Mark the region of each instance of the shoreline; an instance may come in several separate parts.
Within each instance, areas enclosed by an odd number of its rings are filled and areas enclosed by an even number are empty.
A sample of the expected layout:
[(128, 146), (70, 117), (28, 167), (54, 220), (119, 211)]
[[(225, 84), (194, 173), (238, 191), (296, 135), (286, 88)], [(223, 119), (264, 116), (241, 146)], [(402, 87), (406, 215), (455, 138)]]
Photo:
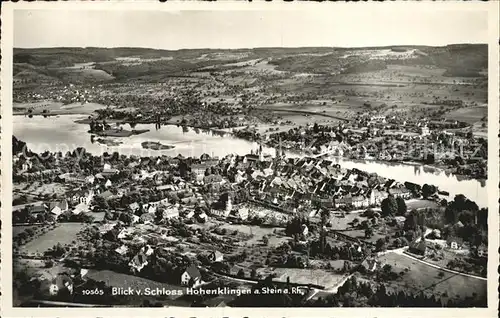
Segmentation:
[[(446, 172), (447, 168), (437, 165), (422, 164), (415, 161), (398, 161), (374, 159), (361, 159), (351, 158), (343, 156), (339, 157), (335, 156), (338, 158), (360, 163), (367, 162), (371, 162), (380, 164), (393, 165), (420, 166), (435, 169), (441, 172)], [(209, 130), (218, 133), (228, 134), (236, 138), (249, 142), (255, 142), (260, 144), (264, 140), (256, 140), (254, 141), (243, 138), (236, 137), (232, 129), (237, 129), (242, 127), (219, 128), (213, 127), (185, 125), (185, 126), (171, 120), (161, 122), (161, 125), (166, 125), (196, 129)], [(475, 180), (479, 182), (484, 182), (488, 179), (487, 175), (483, 177), (477, 178), (471, 175), (453, 173), (455, 172), (450, 172), (451, 176), (463, 178), (465, 180)], [(60, 116), (74, 116), (78, 115), (85, 116), (89, 116), (93, 112), (87, 113), (78, 112), (78, 113), (51, 114), (35, 114), (42, 116), (47, 115), (47, 117)], [(131, 121), (124, 119), (110, 119), (105, 121), (110, 124), (124, 124), (124, 125), (132, 123)], [(140, 120), (133, 122), (133, 124), (150, 125), (156, 124), (156, 121), (152, 120)], [(299, 151), (302, 149), (294, 149), (292, 148), (287, 150), (294, 153), (294, 155), (299, 155), (304, 157), (311, 156), (316, 156), (313, 154), (306, 154), (294, 151)], [(92, 121), (87, 118), (74, 120), (75, 123), (80, 124), (88, 124)], [(28, 115), (24, 114), (13, 114), (17, 116)], [(126, 138), (135, 134), (131, 134), (130, 136), (120, 136)], [(108, 136), (99, 136), (102, 137), (110, 137)], [(101, 120), (97, 122), (103, 122)]]

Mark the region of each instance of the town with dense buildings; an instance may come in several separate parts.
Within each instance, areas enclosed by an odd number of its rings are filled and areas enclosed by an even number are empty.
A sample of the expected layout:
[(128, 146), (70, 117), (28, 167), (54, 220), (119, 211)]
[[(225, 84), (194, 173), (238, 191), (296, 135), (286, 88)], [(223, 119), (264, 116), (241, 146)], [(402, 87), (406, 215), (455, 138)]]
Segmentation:
[[(485, 307), (488, 250), (487, 209), (482, 196), (469, 197), (483, 190), (487, 172), (487, 79), (484, 75), (484, 45), (435, 47), (362, 49), (262, 49), (213, 52), (190, 50), (183, 52), (128, 49), (110, 51), (95, 49), (64, 49), (14, 50), (14, 75), (13, 198), (12, 209), (14, 277), (14, 306), (66, 306), (298, 307)], [(86, 141), (71, 147), (40, 149), (33, 122), (51, 126), (46, 138), (60, 138), (61, 142), (84, 136)], [(189, 154), (183, 147), (190, 137), (215, 139), (210, 149)], [(389, 172), (400, 168), (434, 176), (408, 179)], [(384, 164), (381, 174), (357, 167), (358, 162)], [(459, 192), (464, 182), (478, 182), (468, 194)], [(453, 181), (449, 187), (434, 183), (438, 177)], [(125, 151), (124, 145), (139, 145), (137, 154)], [(468, 70), (459, 67), (462, 58), (473, 64)], [(232, 143), (243, 142), (246, 148), (231, 148)], [(179, 129), (179, 141), (168, 134)]]

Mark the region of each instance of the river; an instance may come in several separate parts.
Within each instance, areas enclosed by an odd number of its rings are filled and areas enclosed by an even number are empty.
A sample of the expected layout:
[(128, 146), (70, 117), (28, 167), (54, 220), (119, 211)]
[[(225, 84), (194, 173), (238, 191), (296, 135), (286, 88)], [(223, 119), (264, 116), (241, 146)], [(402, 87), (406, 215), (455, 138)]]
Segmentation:
[[(125, 142), (117, 146), (106, 146), (92, 141), (88, 132), (89, 126), (73, 122), (86, 116), (79, 115), (66, 115), (45, 118), (41, 116), (30, 118), (22, 116), (13, 116), (14, 130), (14, 135), (26, 143), (33, 152), (54, 151), (66, 152), (82, 146), (89, 152), (97, 155), (106, 152), (118, 151), (122, 154), (147, 156), (163, 154), (173, 156), (180, 154), (187, 157), (192, 156), (198, 157), (205, 153), (214, 156), (222, 157), (232, 153), (242, 155), (247, 154), (259, 147), (257, 143), (239, 139), (229, 134), (220, 133), (208, 130), (189, 128), (185, 130), (174, 125), (162, 126), (158, 131), (153, 124), (138, 124), (134, 129), (151, 129), (146, 133), (126, 138), (106, 138)], [(408, 181), (422, 185), (426, 183), (435, 185), (441, 190), (449, 192), (452, 199), (455, 194), (463, 194), (468, 198), (474, 201), (481, 207), (487, 207), (487, 189), (485, 181), (462, 178), (438, 169), (419, 165), (393, 164), (374, 161), (357, 161), (340, 158), (331, 159), (345, 168), (355, 168), (402, 182)], [(173, 149), (156, 151), (142, 148), (141, 143), (145, 141), (153, 141), (175, 146)], [(275, 154), (273, 149), (264, 148), (265, 153)], [(124, 129), (130, 129), (129, 125), (124, 125)]]

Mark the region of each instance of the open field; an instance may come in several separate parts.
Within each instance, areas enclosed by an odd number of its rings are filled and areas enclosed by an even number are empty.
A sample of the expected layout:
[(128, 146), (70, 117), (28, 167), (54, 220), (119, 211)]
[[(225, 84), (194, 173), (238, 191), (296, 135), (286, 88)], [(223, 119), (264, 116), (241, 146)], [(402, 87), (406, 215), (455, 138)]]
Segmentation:
[(487, 288), (486, 281), (442, 271), (409, 258), (405, 256), (394, 253), (388, 253), (378, 258), (385, 264), (391, 265), (396, 274), (406, 269), (410, 270), (402, 276), (402, 280), (392, 281), (389, 285), (396, 289), (409, 289), (415, 292), (423, 291), (430, 294), (439, 295), (449, 299), (457, 298), (458, 299), (476, 294), (480, 297), (485, 297)]
[(13, 108), (13, 115), (23, 115), (27, 114), (28, 110), (32, 109), (32, 114), (42, 114), (43, 111), (46, 111), (46, 115), (61, 115), (84, 114), (91, 114), (97, 110), (100, 109), (106, 108), (106, 106), (95, 103), (75, 103), (64, 105), (62, 103), (54, 102), (46, 101), (48, 102), (36, 103), (14, 103)]
[(448, 119), (461, 121), (466, 122), (472, 124), (482, 121), (482, 119), (487, 117), (488, 112), (488, 108), (485, 104), (485, 106), (472, 107), (466, 108), (462, 108), (447, 113), (444, 117)]
[(86, 224), (74, 223), (63, 223), (54, 229), (40, 236), (32, 241), (21, 247), (21, 251), (29, 253), (43, 253), (58, 243), (62, 244), (60, 245), (70, 244), (77, 239), (77, 235)]
[(407, 210), (417, 209), (434, 208), (438, 207), (438, 204), (436, 202), (428, 200), (410, 200), (406, 201)]

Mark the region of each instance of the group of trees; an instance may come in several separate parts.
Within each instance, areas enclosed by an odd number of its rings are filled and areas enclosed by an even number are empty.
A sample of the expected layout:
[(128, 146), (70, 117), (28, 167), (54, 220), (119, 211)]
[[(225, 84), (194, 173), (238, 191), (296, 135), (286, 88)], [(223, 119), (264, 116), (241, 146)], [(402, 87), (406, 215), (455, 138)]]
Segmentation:
[(375, 307), (482, 307), (486, 306), (486, 298), (474, 294), (463, 298), (451, 299), (444, 299), (434, 294), (429, 293), (405, 291), (401, 290), (392, 292), (382, 283), (373, 284), (369, 282), (359, 281), (354, 275), (343, 284), (338, 290), (337, 294), (331, 294), (324, 298), (319, 298), (308, 303), (310, 307), (364, 307), (368, 306)]
[(397, 216), (404, 216), (407, 212), (407, 207), (405, 202), (403, 198), (399, 197), (394, 197), (393, 195), (389, 195), (386, 199), (382, 200), (381, 204), (381, 208), (382, 212), (381, 216), (385, 217), (390, 216), (392, 217)]
[(315, 258), (337, 260), (352, 260), (359, 259), (363, 257), (365, 253), (363, 250), (359, 253), (357, 249), (355, 249), (353, 245), (349, 243), (345, 245), (333, 245), (328, 242), (324, 243), (324, 251), (321, 250), (322, 245), (319, 239), (314, 241), (310, 242), (309, 254), (311, 258)]
[(14, 224), (27, 223), (31, 224), (36, 223), (53, 223), (55, 220), (55, 216), (51, 214), (48, 212), (38, 213), (34, 214), (29, 211), (29, 208), (24, 208), (12, 214), (12, 223)]

